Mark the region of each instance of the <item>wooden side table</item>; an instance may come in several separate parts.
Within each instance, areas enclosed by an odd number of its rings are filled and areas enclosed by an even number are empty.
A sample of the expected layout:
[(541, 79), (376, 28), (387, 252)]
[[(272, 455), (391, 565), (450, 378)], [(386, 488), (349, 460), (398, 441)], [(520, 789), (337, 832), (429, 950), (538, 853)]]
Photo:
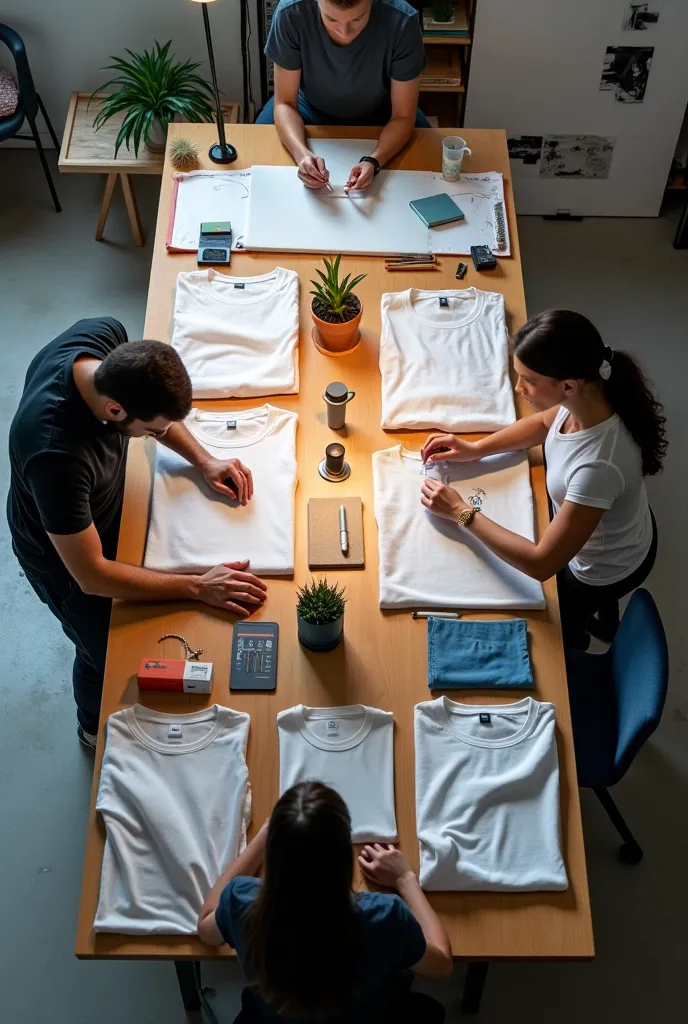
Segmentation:
[[(152, 153), (144, 145), (140, 145), (138, 158), (123, 145), (115, 159), (115, 143), (125, 112), (112, 116), (98, 132), (92, 127), (101, 102), (96, 96), (89, 106), (90, 93), (74, 92), (71, 96), (58, 164), (60, 171), (66, 173), (103, 173), (107, 175), (95, 236), (96, 240), (101, 240), (117, 182), (119, 179), (135, 246), (143, 246), (144, 240), (132, 179), (135, 174), (161, 175), (164, 164), (164, 153)], [(237, 124), (240, 120), (240, 105), (236, 103), (223, 103), (224, 122)]]

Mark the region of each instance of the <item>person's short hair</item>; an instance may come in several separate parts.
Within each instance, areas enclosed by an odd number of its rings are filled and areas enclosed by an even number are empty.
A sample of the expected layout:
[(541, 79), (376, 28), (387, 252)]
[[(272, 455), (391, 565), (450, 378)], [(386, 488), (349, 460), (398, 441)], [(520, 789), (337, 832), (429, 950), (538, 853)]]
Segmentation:
[(94, 377), (94, 384), (99, 394), (118, 402), (130, 418), (149, 422), (160, 416), (172, 421), (179, 421), (185, 418), (190, 411), (192, 402), (192, 388), (189, 376), (178, 353), (168, 344), (158, 341), (143, 340), (121, 344), (104, 358), (96, 370)]
[(361, 4), (361, 0), (328, 0), (336, 7), (344, 10), (353, 8)]

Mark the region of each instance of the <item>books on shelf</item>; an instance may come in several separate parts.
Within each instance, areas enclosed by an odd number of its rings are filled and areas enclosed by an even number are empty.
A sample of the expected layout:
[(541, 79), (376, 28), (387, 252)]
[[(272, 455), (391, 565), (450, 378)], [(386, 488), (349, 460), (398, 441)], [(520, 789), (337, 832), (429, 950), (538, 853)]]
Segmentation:
[(423, 24), (423, 31), (425, 35), (455, 37), (467, 36), (469, 32), (469, 22), (465, 4), (461, 3), (455, 7), (451, 21), (439, 22), (433, 19), (431, 7), (423, 8), (422, 20)]
[(460, 58), (456, 47), (432, 47), (433, 51), (437, 49), (443, 51), (439, 54), (432, 53), (428, 56), (428, 63), (421, 74), (420, 83), (420, 88), (447, 86), (460, 86), (462, 81), (462, 71)]

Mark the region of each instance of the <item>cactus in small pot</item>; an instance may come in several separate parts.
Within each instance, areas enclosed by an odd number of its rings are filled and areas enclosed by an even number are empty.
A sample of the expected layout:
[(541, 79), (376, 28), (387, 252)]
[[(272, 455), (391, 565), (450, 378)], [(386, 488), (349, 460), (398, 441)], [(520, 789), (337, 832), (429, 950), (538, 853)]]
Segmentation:
[(326, 579), (313, 581), (298, 589), (297, 615), (298, 637), (301, 644), (309, 650), (317, 652), (333, 650), (340, 642), (343, 635), (343, 620), (345, 604), (344, 589), (335, 584), (331, 586)]

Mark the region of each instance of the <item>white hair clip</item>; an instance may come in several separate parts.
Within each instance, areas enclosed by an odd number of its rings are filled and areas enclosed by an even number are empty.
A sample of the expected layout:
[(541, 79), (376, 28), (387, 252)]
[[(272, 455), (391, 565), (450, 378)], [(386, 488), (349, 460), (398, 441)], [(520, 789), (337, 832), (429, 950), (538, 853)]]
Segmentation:
[(605, 381), (609, 380), (612, 371), (612, 367), (610, 362), (605, 359), (601, 364), (599, 368), (599, 374), (601, 378)]

